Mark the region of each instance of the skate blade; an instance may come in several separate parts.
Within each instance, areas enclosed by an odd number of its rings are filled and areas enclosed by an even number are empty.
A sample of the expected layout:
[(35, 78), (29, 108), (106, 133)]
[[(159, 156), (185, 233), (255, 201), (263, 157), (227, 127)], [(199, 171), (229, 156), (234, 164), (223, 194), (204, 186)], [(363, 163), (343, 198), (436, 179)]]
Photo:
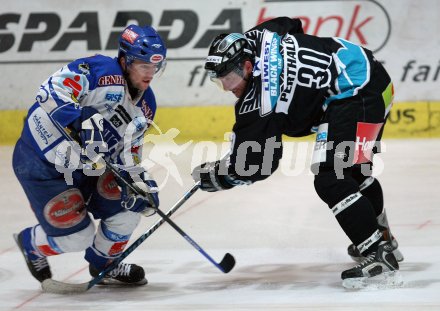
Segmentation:
[(128, 283), (119, 281), (115, 279), (109, 278), (105, 278), (102, 280), (97, 284), (95, 285), (102, 286), (122, 287), (133, 287), (140, 286), (148, 284), (148, 282), (146, 278), (143, 279), (135, 283)]
[(372, 277), (353, 278), (343, 279), (342, 286), (347, 289), (366, 290), (376, 290), (398, 288), (403, 287), (404, 285), (403, 277), (399, 271), (391, 271), (389, 272), (385, 272), (379, 275)]

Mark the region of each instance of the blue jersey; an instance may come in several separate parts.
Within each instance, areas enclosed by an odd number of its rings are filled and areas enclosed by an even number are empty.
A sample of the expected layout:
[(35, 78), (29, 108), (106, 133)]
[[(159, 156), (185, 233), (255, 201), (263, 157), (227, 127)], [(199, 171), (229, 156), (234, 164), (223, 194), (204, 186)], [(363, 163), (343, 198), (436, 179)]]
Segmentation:
[(155, 117), (156, 105), (154, 94), (150, 87), (135, 98), (131, 98), (122, 70), (117, 59), (99, 55), (90, 57), (78, 59), (65, 66), (51, 76), (42, 84), (36, 97), (36, 101), (30, 109), (27, 117), (21, 139), (35, 150), (39, 157), (52, 163), (64, 163), (70, 160), (64, 148), (58, 148), (66, 139), (56, 124), (66, 127), (81, 116), (82, 107), (89, 106), (93, 107), (104, 117), (104, 130), (103, 135), (108, 147), (107, 155), (113, 161), (125, 165), (124, 157), (121, 157), (123, 151), (129, 151), (134, 158), (135, 163), (139, 163), (143, 135)]

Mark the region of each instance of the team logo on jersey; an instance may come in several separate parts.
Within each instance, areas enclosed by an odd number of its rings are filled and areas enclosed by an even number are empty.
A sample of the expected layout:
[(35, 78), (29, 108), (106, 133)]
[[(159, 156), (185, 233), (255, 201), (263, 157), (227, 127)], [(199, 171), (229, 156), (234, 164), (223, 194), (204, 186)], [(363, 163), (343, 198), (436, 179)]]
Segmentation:
[(117, 128), (121, 126), (122, 125), (122, 121), (120, 120), (116, 114), (114, 115), (110, 118), (110, 122)]
[(90, 73), (90, 68), (88, 63), (82, 63), (78, 65), (78, 70), (84, 74), (85, 75), (91, 74)]
[(47, 222), (51, 225), (56, 228), (70, 228), (78, 224), (86, 217), (87, 213), (84, 204), (84, 200), (81, 193), (78, 189), (73, 188), (63, 192), (52, 199), (48, 202), (44, 208), (44, 216)]
[(125, 29), (121, 37), (132, 44), (134, 44), (135, 40), (140, 36), (137, 33), (132, 30), (128, 28), (126, 29)]

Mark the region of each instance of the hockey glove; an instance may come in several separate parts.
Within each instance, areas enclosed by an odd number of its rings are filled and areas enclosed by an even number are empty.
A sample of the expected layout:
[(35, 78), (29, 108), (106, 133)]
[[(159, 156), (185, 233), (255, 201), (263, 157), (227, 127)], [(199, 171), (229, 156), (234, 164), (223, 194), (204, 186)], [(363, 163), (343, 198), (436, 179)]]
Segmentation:
[(200, 182), (200, 189), (204, 191), (213, 192), (229, 189), (235, 186), (228, 182), (227, 176), (219, 174), (220, 160), (213, 162), (208, 162), (196, 167), (192, 172), (192, 176), (195, 182)]
[[(155, 210), (150, 203), (147, 197), (134, 193), (125, 183), (117, 179), (118, 182), (121, 188), (121, 204), (124, 208), (133, 212), (141, 213), (146, 216), (150, 216), (155, 214)], [(159, 206), (158, 187), (156, 182), (144, 171), (138, 175), (130, 175), (127, 171), (122, 174), (125, 179), (136, 188), (140, 189), (146, 193), (150, 193), (156, 207), (157, 209)]]
[(108, 147), (103, 138), (103, 116), (95, 109), (87, 106), (82, 108), (81, 117), (74, 122), (72, 126), (79, 135), (79, 140), (81, 147), (80, 161), (83, 163), (85, 168), (96, 168), (96, 164), (102, 156), (100, 153), (107, 152)]

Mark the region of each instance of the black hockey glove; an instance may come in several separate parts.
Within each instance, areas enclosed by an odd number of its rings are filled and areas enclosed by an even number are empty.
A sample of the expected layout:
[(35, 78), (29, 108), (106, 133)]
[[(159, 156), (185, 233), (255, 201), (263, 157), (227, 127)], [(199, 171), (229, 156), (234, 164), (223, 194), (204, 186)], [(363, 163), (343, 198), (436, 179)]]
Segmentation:
[[(124, 208), (133, 212), (140, 213), (144, 214), (146, 216), (150, 216), (156, 213), (155, 209), (152, 206), (147, 198), (141, 195), (134, 193), (124, 182), (117, 178), (116, 179), (118, 183), (121, 188), (121, 204)], [(145, 170), (139, 174), (131, 174), (124, 170), (121, 174), (127, 182), (128, 181), (131, 185), (140, 189), (145, 193), (150, 192), (157, 209), (159, 206), (158, 188), (157, 184), (149, 175)]]
[(196, 167), (192, 172), (192, 176), (195, 182), (200, 182), (200, 189), (204, 191), (213, 192), (229, 189), (235, 186), (228, 182), (225, 175), (220, 175), (219, 172), (220, 160), (213, 162), (208, 162)]

